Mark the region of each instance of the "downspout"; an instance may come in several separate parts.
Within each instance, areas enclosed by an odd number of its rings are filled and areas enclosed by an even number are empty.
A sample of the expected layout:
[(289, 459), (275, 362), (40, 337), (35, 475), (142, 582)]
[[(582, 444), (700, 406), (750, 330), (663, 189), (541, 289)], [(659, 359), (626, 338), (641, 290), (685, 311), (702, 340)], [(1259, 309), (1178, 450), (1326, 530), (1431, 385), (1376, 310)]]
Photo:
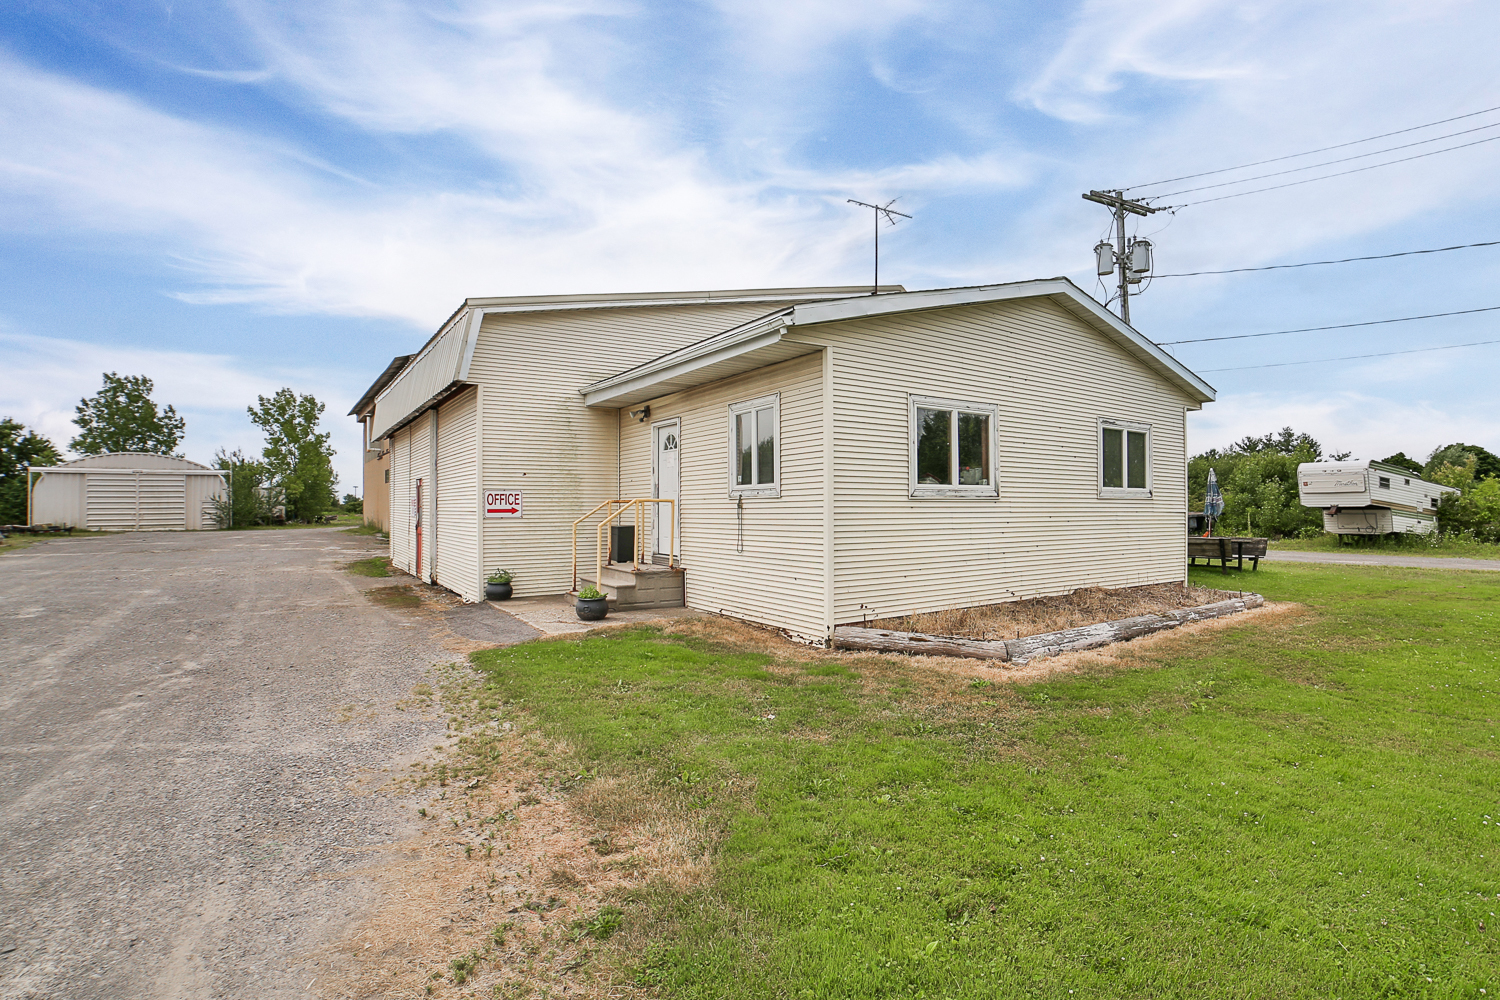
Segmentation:
[(835, 627), (836, 563), (834, 442), (834, 387), (833, 348), (831, 344), (825, 344), (823, 352), (823, 424), (824, 514), (824, 615), (828, 646), (832, 646), (833, 631)]

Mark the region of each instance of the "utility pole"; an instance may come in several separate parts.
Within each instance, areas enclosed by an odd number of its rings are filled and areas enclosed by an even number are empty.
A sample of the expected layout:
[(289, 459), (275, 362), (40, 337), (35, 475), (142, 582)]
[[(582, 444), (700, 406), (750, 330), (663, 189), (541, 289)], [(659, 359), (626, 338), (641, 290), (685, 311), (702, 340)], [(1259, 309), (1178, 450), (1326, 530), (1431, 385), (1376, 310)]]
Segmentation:
[(893, 210), (891, 207), (897, 199), (894, 198), (883, 206), (850, 199), (845, 199), (849, 203), (874, 210), (873, 214), (875, 226), (874, 241), (874, 282), (871, 295), (877, 294), (879, 286), (878, 276), (879, 260), (879, 223), (883, 215), (892, 227), (896, 224), (895, 216), (911, 219), (910, 215)]
[(1164, 210), (1135, 200), (1126, 199), (1122, 190), (1093, 190), (1082, 195), (1083, 199), (1109, 207), (1115, 220), (1116, 237), (1107, 268), (1105, 252), (1112, 250), (1106, 241), (1096, 246), (1097, 274), (1103, 275), (1118, 272), (1119, 316), (1126, 324), (1130, 323), (1129, 303), (1130, 285), (1139, 283), (1151, 268), (1151, 244), (1142, 238), (1127, 242), (1125, 220), (1127, 214), (1145, 216)]

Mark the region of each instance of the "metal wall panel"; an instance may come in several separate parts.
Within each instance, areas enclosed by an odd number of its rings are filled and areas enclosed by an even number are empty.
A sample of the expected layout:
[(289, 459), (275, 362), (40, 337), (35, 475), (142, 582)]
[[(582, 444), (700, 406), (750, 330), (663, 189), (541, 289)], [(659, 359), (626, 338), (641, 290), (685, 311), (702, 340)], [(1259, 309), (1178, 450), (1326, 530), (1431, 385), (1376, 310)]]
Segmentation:
[(130, 471), (92, 471), (87, 474), (85, 525), (90, 530), (133, 530), (137, 527), (138, 475)]
[[(809, 328), (805, 336), (834, 344), (835, 608), (836, 623), (1060, 594), (1087, 586), (1124, 587), (1185, 579), (1186, 446), (1183, 409), (1192, 404), (1183, 389), (1051, 301), (1031, 299)], [(994, 499), (910, 499), (908, 393), (998, 406), (998, 497)], [(1098, 485), (1098, 424), (1100, 417), (1151, 424), (1151, 498), (1100, 499)]]
[(453, 320), (450, 324), (426, 349), (410, 362), (377, 399), (371, 430), (371, 441), (386, 437), (392, 427), (404, 420), (457, 379), (459, 368), (466, 352), (466, 335), (468, 328), (468, 314), (467, 309)]
[(482, 600), (482, 580), (475, 543), (480, 514), (475, 422), (477, 389), (470, 389), (441, 407), (438, 414), (437, 480), (435, 525), (436, 581), (470, 602)]
[[(681, 552), (686, 574), (687, 602), (691, 607), (753, 621), (813, 639), (825, 635), (824, 491), (822, 357), (820, 352), (706, 386), (651, 401), (651, 419), (641, 422), (620, 411), (621, 497), (649, 496), (652, 488), (653, 421), (681, 418)], [(779, 392), (780, 496), (745, 498), (742, 506), (729, 496), (729, 404)], [(584, 546), (584, 563), (593, 564), (593, 534)]]

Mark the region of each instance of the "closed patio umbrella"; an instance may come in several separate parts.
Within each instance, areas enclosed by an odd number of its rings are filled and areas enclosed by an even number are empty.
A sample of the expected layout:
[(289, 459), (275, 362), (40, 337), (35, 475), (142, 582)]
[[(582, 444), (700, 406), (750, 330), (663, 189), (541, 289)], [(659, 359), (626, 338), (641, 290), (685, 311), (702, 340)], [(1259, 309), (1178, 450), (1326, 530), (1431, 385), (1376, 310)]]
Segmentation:
[(1212, 530), (1213, 520), (1222, 514), (1224, 507), (1224, 500), (1214, 470), (1210, 469), (1208, 476), (1204, 506), (1204, 512), (1209, 521), (1209, 534)]

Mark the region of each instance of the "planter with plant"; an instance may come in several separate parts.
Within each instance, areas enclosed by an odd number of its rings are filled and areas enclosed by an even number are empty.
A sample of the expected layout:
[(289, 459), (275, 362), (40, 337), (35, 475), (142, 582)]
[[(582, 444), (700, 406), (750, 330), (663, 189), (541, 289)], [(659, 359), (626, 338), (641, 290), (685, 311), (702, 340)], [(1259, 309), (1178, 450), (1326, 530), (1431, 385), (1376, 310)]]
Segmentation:
[(509, 570), (497, 569), (487, 577), (485, 588), (485, 600), (505, 600), (510, 598), (513, 592), (511, 584), (513, 575)]
[(576, 592), (575, 608), (578, 619), (585, 621), (595, 621), (602, 620), (606, 617), (608, 609), (606, 595), (591, 584)]

